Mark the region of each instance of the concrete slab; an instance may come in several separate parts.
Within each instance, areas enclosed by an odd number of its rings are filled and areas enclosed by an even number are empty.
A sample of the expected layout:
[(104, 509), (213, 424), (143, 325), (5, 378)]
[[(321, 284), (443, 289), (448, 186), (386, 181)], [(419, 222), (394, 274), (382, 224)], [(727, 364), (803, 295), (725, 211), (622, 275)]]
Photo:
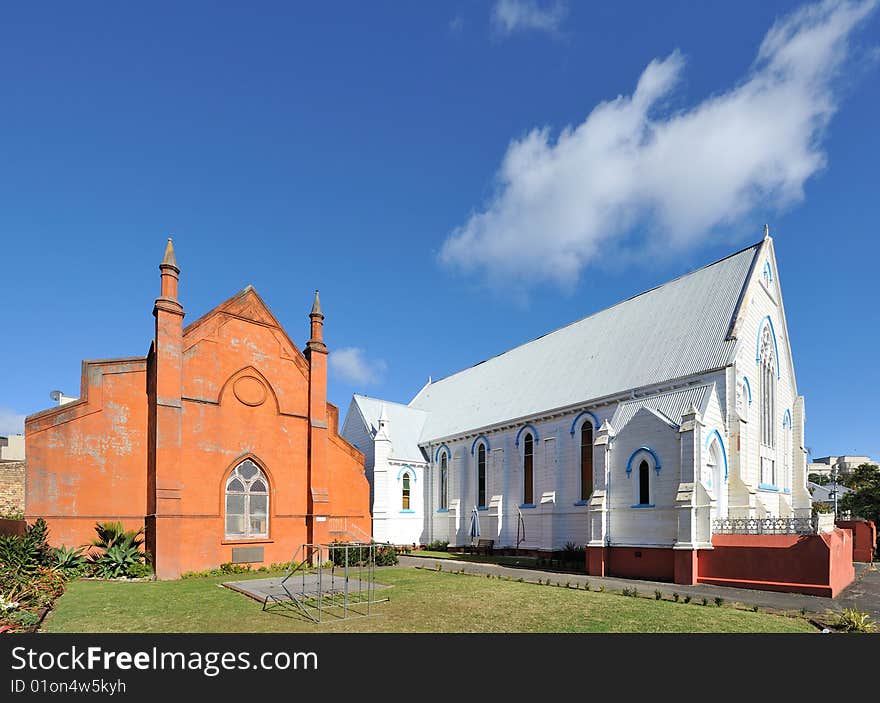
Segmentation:
[[(338, 576), (332, 577), (328, 574), (323, 574), (319, 585), (317, 574), (307, 572), (304, 576), (298, 574), (290, 578), (285, 585), (292, 594), (308, 596), (317, 595), (319, 591), (326, 595), (344, 593), (347, 586), (347, 592), (353, 597), (363, 594), (365, 597), (369, 586), (369, 582), (352, 578), (347, 579)], [(248, 596), (263, 604), (270, 595), (273, 601), (279, 601), (290, 600), (290, 596), (281, 584), (283, 577), (252, 579), (222, 583), (223, 586)], [(373, 587), (377, 590), (387, 588), (384, 584), (374, 583)]]

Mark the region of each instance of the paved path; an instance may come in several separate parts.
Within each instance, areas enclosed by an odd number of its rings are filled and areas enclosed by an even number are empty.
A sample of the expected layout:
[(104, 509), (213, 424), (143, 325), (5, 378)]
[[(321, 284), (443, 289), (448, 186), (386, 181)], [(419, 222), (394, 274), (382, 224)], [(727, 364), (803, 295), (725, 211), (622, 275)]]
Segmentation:
[(608, 590), (621, 590), (625, 588), (637, 588), (641, 594), (651, 595), (659, 589), (667, 599), (676, 591), (682, 596), (689, 595), (694, 599), (722, 597), (726, 602), (733, 602), (785, 611), (805, 611), (815, 613), (824, 613), (829, 610), (839, 611), (846, 607), (858, 607), (861, 611), (869, 612), (876, 621), (880, 621), (880, 570), (876, 565), (856, 564), (856, 581), (835, 599), (807, 595), (726, 587), (703, 584), (689, 586), (650, 581), (542, 571), (537, 569), (502, 566), (496, 564), (469, 562), (452, 559), (441, 559), (411, 555), (400, 555), (400, 566), (419, 567), (437, 570), (438, 565), (445, 571), (459, 571), (463, 569), (466, 574), (505, 576), (533, 583), (550, 581), (555, 584), (578, 583), (582, 588), (587, 582), (594, 591), (603, 585)]

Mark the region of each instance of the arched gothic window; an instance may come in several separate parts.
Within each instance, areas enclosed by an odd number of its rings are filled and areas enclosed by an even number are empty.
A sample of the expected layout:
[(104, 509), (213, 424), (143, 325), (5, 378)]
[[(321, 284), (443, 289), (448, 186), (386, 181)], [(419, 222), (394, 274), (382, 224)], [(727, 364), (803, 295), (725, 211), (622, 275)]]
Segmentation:
[[(761, 417), (761, 445), (768, 450), (776, 449), (776, 364), (774, 342), (771, 327), (768, 323), (764, 327), (761, 340), (760, 365), (761, 403), (760, 413)], [(776, 460), (771, 456), (762, 456), (761, 479), (764, 484), (776, 485)], [(765, 451), (765, 455), (770, 453)]]
[(249, 458), (239, 464), (227, 479), (225, 490), (225, 536), (230, 539), (244, 539), (268, 537), (269, 483), (263, 471)]
[(440, 488), (439, 505), (440, 509), (444, 510), (448, 509), (448, 456), (445, 450), (440, 455)]
[(534, 439), (532, 434), (529, 432), (525, 434), (523, 441), (523, 465), (524, 469), (523, 476), (523, 503), (529, 505), (534, 504)]
[(408, 472), (403, 474), (402, 481), (402, 495), (401, 510), (410, 510), (410, 476)]
[(581, 486), (580, 500), (585, 501), (589, 499), (593, 490), (593, 427), (588, 419), (583, 424), (581, 430), (580, 480)]
[(486, 465), (487, 456), (486, 451), (486, 445), (480, 442), (477, 452), (477, 484), (478, 488), (477, 505), (481, 508), (486, 507), (487, 480)]
[(650, 468), (648, 463), (646, 460), (642, 460), (639, 465), (638, 475), (639, 485), (638, 483), (639, 498), (638, 505), (650, 505)]

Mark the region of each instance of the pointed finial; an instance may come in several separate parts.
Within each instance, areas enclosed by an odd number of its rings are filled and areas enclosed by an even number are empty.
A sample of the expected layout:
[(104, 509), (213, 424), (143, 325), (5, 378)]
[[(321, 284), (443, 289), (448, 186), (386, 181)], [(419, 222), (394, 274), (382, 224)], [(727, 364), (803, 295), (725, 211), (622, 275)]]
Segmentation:
[(764, 239), (766, 239), (770, 237), (769, 224), (764, 223)]
[(321, 309), (320, 301), (319, 296), (319, 292), (316, 288), (315, 295), (313, 305), (311, 310), (310, 315), (319, 315), (323, 317)]
[(174, 267), (176, 269), (178, 269), (171, 236), (169, 237), (167, 243), (162, 265), (166, 265)]

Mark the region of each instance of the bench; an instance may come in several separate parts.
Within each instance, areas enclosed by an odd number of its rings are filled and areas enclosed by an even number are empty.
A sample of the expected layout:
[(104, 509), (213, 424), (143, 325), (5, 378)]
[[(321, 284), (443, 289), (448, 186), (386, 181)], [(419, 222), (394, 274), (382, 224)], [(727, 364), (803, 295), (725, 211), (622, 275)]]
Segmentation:
[(494, 544), (494, 540), (488, 539), (479, 539), (475, 546), (475, 553), (479, 554), (482, 553), (488, 555), (493, 553)]

